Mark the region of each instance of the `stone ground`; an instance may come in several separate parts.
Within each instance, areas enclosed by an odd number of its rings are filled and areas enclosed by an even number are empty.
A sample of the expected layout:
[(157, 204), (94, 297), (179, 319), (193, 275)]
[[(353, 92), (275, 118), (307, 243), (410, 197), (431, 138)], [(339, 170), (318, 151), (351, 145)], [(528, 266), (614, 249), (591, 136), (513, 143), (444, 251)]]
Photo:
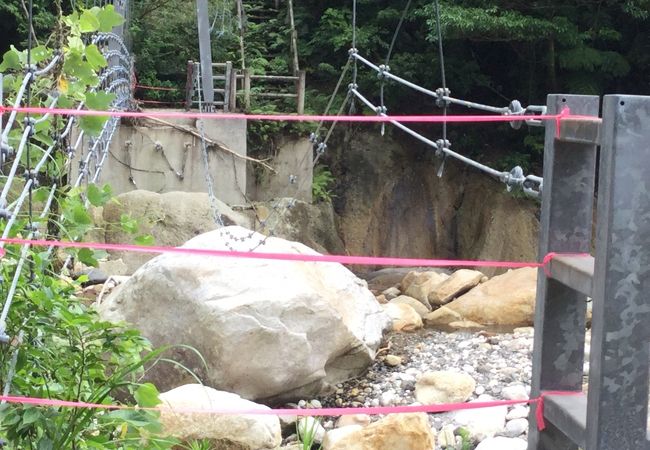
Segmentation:
[[(508, 333), (478, 332), (444, 332), (424, 329), (413, 333), (389, 333), (375, 362), (363, 376), (338, 385), (336, 393), (318, 400), (323, 406), (342, 407), (409, 405), (416, 403), (414, 391), (416, 379), (420, 374), (428, 371), (447, 370), (460, 372), (470, 375), (476, 382), (476, 388), (469, 400), (510, 399), (529, 392), (531, 374), (532, 328), (521, 328)], [(509, 420), (497, 434), (510, 437), (526, 438), (527, 428), (526, 417), (527, 407), (508, 407)], [(449, 430), (458, 427), (453, 413), (429, 414), (431, 424), (438, 434), (438, 443), (442, 442), (443, 427)], [(323, 421), (326, 430), (334, 425), (334, 417)], [(519, 419), (514, 425), (505, 425), (515, 419)]]

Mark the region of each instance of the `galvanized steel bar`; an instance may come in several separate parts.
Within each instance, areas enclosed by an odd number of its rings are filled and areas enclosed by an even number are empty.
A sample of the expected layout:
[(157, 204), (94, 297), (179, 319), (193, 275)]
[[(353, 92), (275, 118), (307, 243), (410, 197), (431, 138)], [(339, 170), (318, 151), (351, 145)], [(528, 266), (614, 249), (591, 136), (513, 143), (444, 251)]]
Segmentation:
[[(596, 145), (563, 142), (556, 140), (556, 123), (552, 121), (546, 125), (541, 221), (540, 226), (539, 256), (553, 252), (574, 253), (589, 253), (591, 245), (592, 215), (595, 183)], [(542, 391), (578, 391), (582, 390), (585, 332), (586, 296), (548, 277), (543, 269), (538, 269), (537, 294), (535, 316), (531, 398), (538, 397)], [(557, 427), (563, 424), (553, 423), (541, 432), (537, 428), (537, 422), (535, 418), (536, 406), (532, 403), (528, 441), (529, 450), (577, 449), (577, 445)], [(568, 106), (573, 114), (598, 116), (599, 100), (598, 96), (548, 95), (548, 114), (556, 114)]]

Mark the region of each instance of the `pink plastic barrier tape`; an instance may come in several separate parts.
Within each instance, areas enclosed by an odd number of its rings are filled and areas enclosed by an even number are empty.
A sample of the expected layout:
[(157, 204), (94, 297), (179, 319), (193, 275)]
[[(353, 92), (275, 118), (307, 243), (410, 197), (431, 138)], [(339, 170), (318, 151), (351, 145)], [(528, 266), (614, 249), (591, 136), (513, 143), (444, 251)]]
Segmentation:
[(147, 112), (112, 111), (85, 110), (36, 107), (6, 107), (0, 106), (0, 114), (7, 112), (13, 112), (35, 114), (47, 114), (73, 116), (106, 116), (136, 118), (145, 118), (149, 117), (168, 118), (223, 119), (306, 122), (316, 122), (320, 121), (333, 122), (359, 122), (382, 123), (394, 121), (406, 123), (475, 123), (510, 122), (532, 120), (554, 120), (558, 125), (563, 118), (570, 118), (575, 119), (586, 118), (593, 119), (593, 117), (570, 115), (568, 109), (564, 109), (560, 114), (548, 115), (449, 115), (445, 116), (439, 115), (412, 115), (390, 116), (355, 116), (311, 115), (279, 114), (250, 114), (228, 113), (176, 112), (165, 111)]
[[(182, 247), (154, 246), (142, 246), (127, 244), (111, 244), (87, 242), (74, 242), (51, 240), (31, 240), (15, 238), (7, 238), (0, 241), (6, 244), (11, 244), (67, 248), (79, 248), (146, 253), (172, 253), (189, 255), (257, 259), (310, 262), (339, 263), (349, 265), (375, 265), (413, 267), (493, 267), (506, 268), (543, 267), (556, 255), (555, 253), (547, 255), (542, 263), (486, 260), (462, 260), (386, 257), (335, 255), (322, 255), (275, 253), (203, 249)], [(0, 257), (4, 255), (4, 250), (0, 247)]]

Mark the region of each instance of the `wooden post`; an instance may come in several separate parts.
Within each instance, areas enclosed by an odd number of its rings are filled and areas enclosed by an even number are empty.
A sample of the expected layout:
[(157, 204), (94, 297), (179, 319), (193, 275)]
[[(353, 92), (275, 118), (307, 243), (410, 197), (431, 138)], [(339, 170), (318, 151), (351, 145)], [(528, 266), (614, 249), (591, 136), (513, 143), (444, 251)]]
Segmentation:
[(306, 77), (306, 72), (303, 70), (298, 72), (298, 79), (296, 82), (297, 107), (297, 114), (304, 114), (305, 93)]
[(193, 98), (195, 90), (195, 74), (194, 70), (195, 64), (193, 61), (189, 60), (187, 63), (186, 89), (185, 111), (189, 111), (192, 107)]
[(237, 97), (238, 85), (237, 80), (239, 71), (236, 69), (232, 69), (231, 71), (230, 92), (230, 98), (229, 103), (230, 111), (235, 111), (237, 108)]
[(298, 57), (297, 40), (297, 32), (295, 26), (293, 7), (293, 0), (288, 0), (287, 4), (288, 8), (290, 22), (291, 38), (291, 46), (293, 61), (293, 75), (297, 76), (300, 70), (299, 65)]
[(244, 106), (247, 111), (251, 108), (251, 69), (244, 69)]
[(242, 0), (237, 0), (236, 3), (238, 20), (239, 38), (241, 65), (240, 65), (242, 70), (246, 70), (245, 55), (244, 37), (245, 31), (245, 23), (244, 10)]
[(207, 111), (212, 111), (214, 100), (214, 87), (213, 83), (211, 41), (208, 2), (207, 0), (196, 0), (197, 8), (197, 14), (201, 67), (203, 108)]
[(230, 104), (232, 84), (232, 62), (227, 60), (226, 64), (225, 77), (225, 82), (223, 98), (224, 106), (224, 112), (230, 112), (231, 108)]

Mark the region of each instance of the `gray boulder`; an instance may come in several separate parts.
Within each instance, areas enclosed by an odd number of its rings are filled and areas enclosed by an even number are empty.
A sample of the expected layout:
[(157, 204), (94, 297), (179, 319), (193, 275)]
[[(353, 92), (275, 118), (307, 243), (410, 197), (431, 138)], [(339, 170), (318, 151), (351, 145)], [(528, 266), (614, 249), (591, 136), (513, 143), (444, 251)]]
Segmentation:
[[(102, 318), (114, 321), (124, 320), (139, 329), (155, 346), (185, 344), (199, 351), (205, 360), (207, 368), (191, 350), (176, 348), (169, 357), (189, 368), (208, 386), (238, 394), (247, 399), (262, 401), (288, 401), (315, 396), (329, 386), (358, 375), (373, 361), (384, 331), (392, 324), (364, 282), (338, 263), (312, 263), (256, 259), (164, 254), (148, 262), (98, 306)], [(275, 238), (268, 238), (240, 227), (232, 226), (197, 236), (186, 243), (185, 247), (246, 251), (263, 241), (255, 251), (275, 253), (318, 254), (302, 244)], [(187, 372), (172, 364), (158, 363), (147, 375), (163, 390), (194, 382)]]

